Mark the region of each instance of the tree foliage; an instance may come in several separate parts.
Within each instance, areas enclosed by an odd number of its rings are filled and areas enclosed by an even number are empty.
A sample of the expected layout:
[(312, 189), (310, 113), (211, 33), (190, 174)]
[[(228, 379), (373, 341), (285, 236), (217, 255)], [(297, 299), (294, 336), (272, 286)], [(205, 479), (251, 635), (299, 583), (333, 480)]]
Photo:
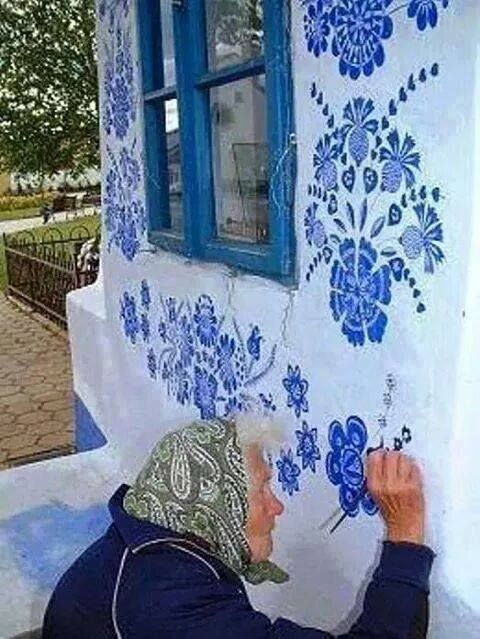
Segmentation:
[(99, 156), (97, 63), (95, 35), (95, 0), (0, 0), (0, 165), (5, 170), (22, 174), (35, 173), (43, 177), (64, 169), (78, 174), (86, 167), (98, 166)]

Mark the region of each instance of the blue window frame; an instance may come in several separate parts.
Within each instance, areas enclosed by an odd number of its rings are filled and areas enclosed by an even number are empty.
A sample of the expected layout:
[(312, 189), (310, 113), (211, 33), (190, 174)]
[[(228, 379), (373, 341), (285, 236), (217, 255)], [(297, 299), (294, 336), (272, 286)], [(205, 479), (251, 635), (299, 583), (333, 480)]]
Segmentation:
[[(163, 248), (202, 260), (214, 261), (288, 282), (294, 275), (294, 225), (293, 192), (295, 165), (289, 31), (289, 3), (281, 0), (177, 0), (138, 0), (145, 118), (146, 183), (149, 235), (150, 242)], [(252, 25), (246, 36), (235, 3), (244, 11), (255, 11), (254, 15), (244, 14)], [(213, 6), (225, 7), (226, 15), (209, 15)], [(237, 218), (226, 217), (231, 210)]]

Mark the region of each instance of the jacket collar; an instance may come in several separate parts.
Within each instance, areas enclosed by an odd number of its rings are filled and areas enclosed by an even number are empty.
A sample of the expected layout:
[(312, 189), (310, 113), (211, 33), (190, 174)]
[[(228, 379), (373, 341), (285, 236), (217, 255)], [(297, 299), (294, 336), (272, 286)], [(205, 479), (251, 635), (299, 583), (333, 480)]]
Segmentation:
[(133, 552), (139, 551), (142, 546), (164, 541), (181, 541), (194, 544), (205, 553), (209, 554), (209, 545), (204, 541), (195, 537), (178, 533), (148, 521), (139, 519), (128, 514), (125, 510), (123, 504), (124, 498), (130, 486), (122, 484), (110, 499), (108, 507), (114, 524), (125, 544)]

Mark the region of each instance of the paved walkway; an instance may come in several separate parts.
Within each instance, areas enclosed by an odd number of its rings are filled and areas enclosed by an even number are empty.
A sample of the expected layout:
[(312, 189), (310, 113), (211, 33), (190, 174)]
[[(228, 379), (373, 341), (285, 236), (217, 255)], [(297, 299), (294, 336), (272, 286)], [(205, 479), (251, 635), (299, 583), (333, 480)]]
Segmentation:
[[(32, 228), (43, 226), (43, 218), (40, 216), (30, 218), (26, 218), (17, 220), (12, 220), (0, 222), (0, 236), (4, 233), (9, 233), (26, 230)], [(89, 208), (84, 211), (78, 209), (76, 217), (72, 211), (68, 212), (55, 213), (55, 218), (49, 221), (44, 227), (46, 228), (53, 223), (76, 219), (79, 219), (86, 216), (93, 215), (99, 209)]]
[(67, 334), (32, 312), (19, 307), (0, 294), (0, 469), (67, 453), (73, 452), (73, 421), (71, 392), (72, 386), (70, 356)]

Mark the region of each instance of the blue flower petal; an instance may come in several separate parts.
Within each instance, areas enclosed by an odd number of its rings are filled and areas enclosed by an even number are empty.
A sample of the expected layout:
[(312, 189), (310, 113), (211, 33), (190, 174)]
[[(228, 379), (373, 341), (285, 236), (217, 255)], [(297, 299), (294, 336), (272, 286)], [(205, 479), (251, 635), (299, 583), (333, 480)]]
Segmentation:
[(351, 444), (358, 450), (360, 454), (364, 451), (366, 445), (367, 439), (367, 430), (363, 421), (363, 420), (356, 416), (352, 416), (348, 418), (346, 426), (347, 436)]
[(344, 432), (342, 424), (337, 421), (331, 423), (329, 430), (329, 442), (332, 448), (337, 450), (343, 448), (347, 443), (347, 438)]

